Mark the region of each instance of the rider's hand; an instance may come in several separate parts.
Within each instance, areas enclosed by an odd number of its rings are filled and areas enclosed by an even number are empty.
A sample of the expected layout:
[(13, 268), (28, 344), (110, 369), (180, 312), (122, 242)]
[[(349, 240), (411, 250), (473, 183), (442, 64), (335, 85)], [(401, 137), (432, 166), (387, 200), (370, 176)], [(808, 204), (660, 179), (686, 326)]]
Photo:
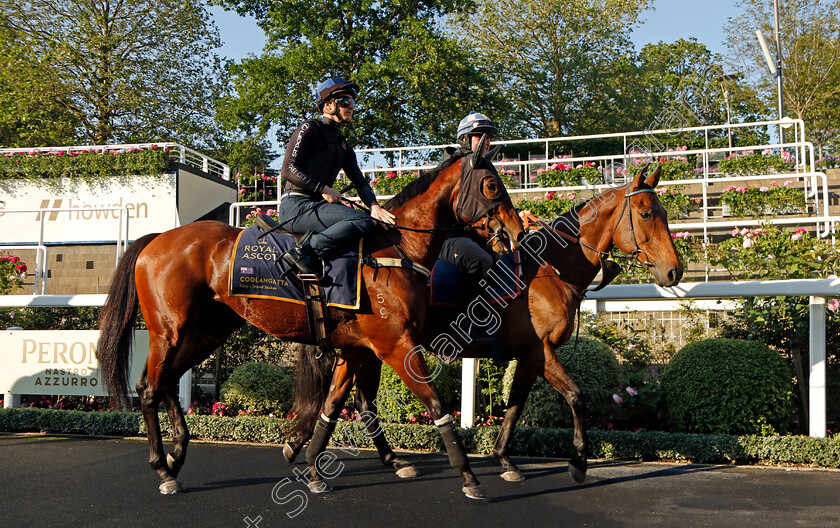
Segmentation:
[(375, 203), (371, 205), (371, 215), (373, 218), (392, 225), (396, 223), (396, 217), (391, 213), (383, 208), (379, 204)]
[(322, 191), (322, 196), (324, 200), (330, 203), (339, 203), (341, 200), (341, 193), (333, 188), (325, 186)]
[(539, 225), (539, 220), (532, 214), (530, 210), (522, 210), (518, 212), (520, 217), (523, 222), (523, 226), (526, 230), (533, 226)]

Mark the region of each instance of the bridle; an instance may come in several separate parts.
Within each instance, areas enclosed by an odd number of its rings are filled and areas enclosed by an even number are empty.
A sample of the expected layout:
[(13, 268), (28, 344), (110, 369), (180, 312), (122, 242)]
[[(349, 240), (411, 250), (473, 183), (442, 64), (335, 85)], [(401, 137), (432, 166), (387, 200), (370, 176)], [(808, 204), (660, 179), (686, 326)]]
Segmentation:
[[(597, 249), (587, 244), (580, 240), (579, 244), (583, 247), (598, 254), (600, 260), (602, 261), (611, 257), (615, 259), (623, 259), (630, 260), (629, 265), (635, 265), (639, 267), (650, 267), (655, 265), (650, 261), (647, 253), (640, 248), (636, 238), (632, 216), (632, 206), (630, 200), (632, 196), (643, 193), (656, 193), (655, 189), (640, 189), (624, 195), (625, 201), (620, 215), (614, 226), (611, 238), (614, 242), (616, 232), (626, 211), (629, 211), (627, 215), (631, 237), (635, 249), (630, 254), (622, 255), (613, 253), (611, 247), (609, 252), (605, 252)], [(643, 265), (639, 265), (635, 262), (640, 254), (644, 257)], [(580, 221), (579, 215), (577, 220)]]

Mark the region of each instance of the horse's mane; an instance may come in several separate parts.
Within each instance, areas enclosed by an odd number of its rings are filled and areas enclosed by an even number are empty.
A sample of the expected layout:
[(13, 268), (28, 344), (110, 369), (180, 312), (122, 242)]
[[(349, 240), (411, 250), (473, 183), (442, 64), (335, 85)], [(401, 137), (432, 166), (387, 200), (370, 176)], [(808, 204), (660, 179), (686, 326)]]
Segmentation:
[(428, 190), (431, 184), (440, 173), (461, 158), (461, 156), (453, 156), (446, 159), (437, 166), (431, 169), (421, 172), (420, 176), (405, 186), (400, 192), (384, 203), (383, 207), (388, 210), (393, 210), (405, 204), (410, 200)]

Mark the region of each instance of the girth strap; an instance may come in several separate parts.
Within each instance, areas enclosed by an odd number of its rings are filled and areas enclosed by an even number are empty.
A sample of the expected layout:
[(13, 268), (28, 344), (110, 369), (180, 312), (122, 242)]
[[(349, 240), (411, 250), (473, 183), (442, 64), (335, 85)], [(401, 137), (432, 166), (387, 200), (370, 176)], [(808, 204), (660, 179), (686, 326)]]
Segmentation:
[(365, 256), (360, 259), (363, 265), (374, 268), (374, 275), (373, 279), (375, 282), (380, 267), (398, 267), (414, 271), (429, 278), (431, 274), (429, 269), (406, 258), (399, 259), (395, 258)]

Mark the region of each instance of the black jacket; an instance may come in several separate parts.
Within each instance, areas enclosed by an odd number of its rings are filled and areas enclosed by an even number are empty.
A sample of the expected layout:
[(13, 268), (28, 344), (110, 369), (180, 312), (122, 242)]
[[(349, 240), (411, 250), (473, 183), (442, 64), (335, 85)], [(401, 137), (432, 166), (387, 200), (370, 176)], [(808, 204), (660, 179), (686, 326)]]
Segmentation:
[(354, 151), (341, 133), (338, 125), (331, 119), (325, 117), (320, 120), (306, 120), (294, 132), (286, 147), (281, 173), (286, 182), (285, 190), (297, 190), (317, 197), (325, 186), (332, 187), (340, 170), (343, 170), (355, 187), (362, 202), (369, 206), (375, 201), (375, 195), (369, 183), (360, 171)]

